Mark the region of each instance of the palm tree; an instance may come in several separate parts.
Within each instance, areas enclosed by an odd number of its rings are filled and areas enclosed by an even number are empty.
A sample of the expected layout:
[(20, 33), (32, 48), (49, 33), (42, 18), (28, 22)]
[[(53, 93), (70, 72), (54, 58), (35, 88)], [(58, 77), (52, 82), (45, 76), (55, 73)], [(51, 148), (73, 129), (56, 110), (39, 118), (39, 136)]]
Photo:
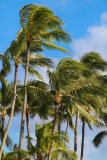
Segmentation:
[[(5, 131), (5, 126), (4, 128), (5, 124), (5, 119), (9, 108), (10, 108), (13, 98), (13, 84), (11, 83), (12, 84), (8, 84), (8, 81), (4, 80), (6, 81), (2, 82), (0, 90), (0, 103), (2, 112), (1, 115), (2, 125), (2, 129), (1, 144), (2, 144), (3, 139)], [(3, 153), (2, 155), (2, 160), (3, 158)]]
[[(68, 95), (67, 101), (64, 101), (65, 105), (67, 102), (69, 97), (70, 100), (68, 105), (70, 106), (70, 110), (73, 110), (71, 109), (73, 106), (80, 110), (81, 113), (82, 108), (78, 108), (79, 103), (79, 101), (80, 101), (75, 93), (79, 90), (79, 88), (85, 87), (84, 86), (84, 81), (83, 81), (85, 77), (86, 75), (86, 77), (91, 75), (91, 72), (81, 63), (73, 60), (69, 58), (65, 58), (65, 60), (64, 58), (60, 64), (61, 67), (59, 67), (59, 76), (61, 80), (65, 84), (66, 88), (67, 91), (68, 89), (69, 94), (65, 94), (67, 97)], [(77, 124), (79, 123), (76, 123), (75, 131), (76, 135), (74, 144), (74, 150), (76, 153), (77, 139)], [(82, 114), (84, 114), (88, 116), (88, 114), (84, 111), (82, 111)], [(65, 82), (64, 82), (64, 78), (66, 74), (66, 77)], [(67, 126), (68, 124), (70, 122), (67, 122)], [(62, 99), (63, 101), (63, 97), (62, 95)], [(73, 114), (71, 113), (70, 113), (71, 115)], [(83, 86), (80, 85), (82, 84)], [(78, 105), (76, 105), (77, 103)]]
[[(18, 73), (18, 68), (21, 63), (24, 68), (25, 68), (25, 63), (26, 61), (25, 56), (26, 51), (25, 44), (22, 44), (21, 37), (22, 37), (22, 33), (21, 31), (18, 35), (17, 40), (13, 41), (10, 46), (6, 51), (4, 55), (5, 55), (6, 59), (8, 57), (10, 61), (14, 61), (15, 71), (15, 75), (19, 74)], [(48, 58), (44, 58), (44, 56), (40, 54), (39, 55), (35, 54), (36, 55), (32, 54), (30, 56), (30, 61), (29, 70), (30, 74), (36, 75), (37, 77), (42, 79), (42, 77), (35, 69), (35, 65), (38, 66), (46, 66), (51, 67), (53, 66), (53, 62)], [(41, 48), (37, 46), (32, 45), (31, 48), (31, 50), (32, 52), (37, 51), (41, 51)], [(14, 107), (12, 104), (13, 108), (14, 108), (15, 106), (16, 96), (16, 92), (15, 90), (14, 99)], [(14, 83), (16, 87), (17, 83), (16, 85), (17, 80), (17, 77), (16, 76)], [(13, 109), (11, 115), (11, 117), (13, 116), (14, 112), (14, 110), (15, 109)], [(9, 124), (10, 126), (11, 122), (12, 118), (11, 118)], [(5, 137), (7, 133), (8, 132), (6, 132)]]
[[(104, 138), (106, 137), (107, 133), (106, 129), (107, 123), (107, 116), (106, 109), (107, 107), (104, 103), (103, 107), (100, 112), (99, 118), (104, 122), (105, 126), (105, 130), (102, 131), (97, 134), (92, 141), (92, 143), (93, 143), (95, 147), (99, 147), (99, 145), (101, 145)], [(106, 88), (107, 82), (107, 75), (102, 75), (98, 77), (99, 80), (101, 84), (104, 88)], [(106, 97), (105, 99), (104, 97), (104, 102), (107, 103), (106, 99), (107, 99)]]
[(3, 138), (1, 147), (0, 152), (0, 158), (1, 160), (1, 155), (5, 144), (8, 133), (10, 127), (14, 114), (14, 109), (16, 98), (16, 92), (17, 78), (17, 72), (18, 74), (17, 70), (17, 66), (16, 66), (14, 80), (14, 87), (13, 92), (14, 96), (13, 94), (13, 100), (11, 110), (11, 114), (6, 128), (5, 133)]
[[(66, 157), (68, 159), (72, 159), (72, 158), (76, 159), (76, 156), (71, 150), (67, 149), (68, 148), (64, 146), (63, 140), (66, 140), (67, 142), (68, 138), (64, 135), (66, 134), (61, 131), (60, 135), (57, 130), (56, 130), (54, 135), (51, 134), (51, 131), (53, 127), (53, 124), (51, 122), (47, 122), (49, 123), (46, 123), (42, 125), (36, 125), (35, 129), (36, 131), (35, 130), (36, 141), (36, 145), (35, 147), (32, 143), (32, 139), (34, 141), (30, 136), (30, 140), (31, 144), (30, 154), (36, 156), (38, 160), (42, 160), (44, 158), (46, 159), (48, 156), (49, 149), (51, 141), (52, 139), (54, 142), (54, 147), (52, 149), (52, 159), (58, 158), (60, 154), (60, 158)], [(29, 137), (25, 137), (28, 139), (29, 139)]]
[[(72, 82), (76, 81), (79, 78), (81, 78), (81, 75), (84, 70), (84, 72), (86, 71), (86, 67), (83, 67), (79, 62), (71, 60), (72, 59), (66, 58), (62, 60), (61, 60), (58, 65), (56, 69), (53, 73), (49, 73), (50, 81), (50, 86), (51, 90), (50, 93), (51, 93), (53, 97), (53, 101), (55, 106), (55, 110), (53, 126), (52, 134), (54, 135), (55, 131), (58, 118), (58, 113), (59, 107), (61, 103), (62, 100), (63, 102), (63, 97), (67, 96), (71, 98), (72, 99), (73, 99), (71, 93), (71, 92), (74, 88), (72, 87), (76, 87), (76, 82), (74, 86), (71, 86)], [(53, 144), (52, 142), (51, 144), (49, 154), (49, 160), (51, 156), (51, 151)], [(72, 101), (73, 103), (73, 100)], [(65, 104), (65, 101), (64, 102)]]
[[(99, 53), (94, 52), (90, 52), (85, 54), (81, 57), (81, 62), (87, 66), (94, 74), (94, 75), (99, 81), (98, 74), (99, 76), (99, 71), (105, 71), (107, 68), (107, 62), (104, 60), (103, 59), (100, 55)], [(81, 151), (81, 155), (80, 159), (82, 160), (83, 159), (84, 143), (84, 138), (85, 134), (84, 136), (85, 130), (85, 125), (86, 119), (87, 118), (83, 117), (83, 121), (82, 132), (82, 138)], [(98, 85), (94, 87), (100, 87), (99, 88), (99, 90), (101, 98), (102, 98), (102, 92), (103, 92), (103, 96), (105, 95), (104, 92), (107, 92), (106, 91), (106, 90), (104, 91), (105, 90), (102, 91), (102, 88), (100, 84), (101, 83), (97, 84)], [(94, 96), (96, 93), (98, 97), (99, 94), (98, 91), (95, 93), (96, 88), (95, 88), (94, 92)], [(101, 101), (99, 98), (98, 101), (99, 99), (99, 105)], [(98, 108), (98, 103), (97, 106)]]
[[(99, 109), (97, 108), (102, 107), (101, 99), (99, 97), (98, 99), (94, 98), (97, 100), (94, 100), (98, 102), (96, 103), (95, 101), (96, 105), (95, 103), (96, 107), (95, 105), (96, 109), (95, 107), (93, 111), (93, 107), (89, 109), (90, 108), (86, 107), (87, 112), (91, 113), (91, 116), (92, 120), (91, 121), (87, 120), (87, 118), (86, 117), (82, 117), (82, 134), (81, 149), (81, 155), (80, 160), (83, 160), (84, 148), (85, 134), (85, 128), (86, 122), (91, 130), (92, 130), (91, 122), (95, 127), (99, 128), (97, 127), (105, 127), (105, 126), (99, 118), (98, 114), (99, 115), (100, 114), (96, 112), (100, 112), (98, 111)], [(90, 103), (93, 103), (94, 106), (94, 101)]]
[[(70, 38), (68, 34), (62, 30), (61, 26), (63, 24), (61, 20), (56, 16), (54, 14), (50, 9), (42, 6), (32, 5), (27, 5), (23, 7), (20, 12), (21, 26), (22, 24), (23, 31), (25, 35), (25, 40), (27, 44), (26, 64), (25, 73), (24, 85), (27, 86), (28, 67), (29, 63), (30, 47), (31, 43), (40, 44), (40, 46), (44, 46), (48, 48), (49, 49), (56, 49), (61, 50), (65, 52), (65, 51), (67, 51), (60, 47), (58, 47), (54, 44), (53, 39), (54, 39), (57, 41), (64, 40), (62, 41), (66, 42), (70, 41)], [(22, 144), (24, 128), (25, 115), (27, 102), (27, 87), (25, 91), (24, 106), (22, 116), (21, 130), (20, 133), (20, 143), (19, 147), (20, 149), (22, 148)]]

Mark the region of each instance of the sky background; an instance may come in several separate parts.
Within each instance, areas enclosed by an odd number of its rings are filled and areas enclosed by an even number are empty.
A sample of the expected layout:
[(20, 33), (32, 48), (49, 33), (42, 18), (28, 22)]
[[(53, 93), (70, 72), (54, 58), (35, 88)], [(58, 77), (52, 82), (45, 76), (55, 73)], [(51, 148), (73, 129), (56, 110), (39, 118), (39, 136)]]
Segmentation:
[[(54, 58), (56, 64), (62, 57), (69, 56), (75, 59), (79, 60), (79, 59), (83, 53), (86, 53), (91, 51), (95, 51), (100, 53), (103, 57), (103, 58), (107, 60), (107, 55), (106, 57), (107, 51), (107, 0), (22, 0), (0, 0), (0, 53), (4, 53), (5, 51), (9, 46), (12, 40), (16, 39), (16, 34), (20, 28), (20, 26), (19, 9), (23, 7), (24, 5), (28, 4), (33, 3), (41, 5), (45, 5), (53, 10), (55, 14), (61, 18), (65, 24), (64, 29), (71, 34), (72, 38), (72, 43), (65, 45), (60, 44), (62, 45), (60, 46), (64, 47), (72, 52), (72, 55), (65, 54), (59, 53), (61, 52), (51, 51), (52, 52), (47, 51), (45, 52), (45, 56), (49, 57)], [(102, 145), (97, 149), (91, 144), (91, 141), (98, 131), (96, 128), (92, 133), (87, 127), (86, 131), (85, 144), (85, 149), (84, 160), (102, 160), (100, 159), (106, 160), (107, 154), (107, 139), (104, 140)], [(16, 117), (12, 124), (10, 132), (10, 136), (12, 136), (13, 140), (14, 143), (18, 143), (20, 122), (20, 117)], [(33, 137), (34, 135), (34, 125), (35, 123), (39, 123), (39, 119), (35, 118), (31, 124), (31, 133)], [(80, 124), (79, 131), (79, 141), (78, 154), (80, 154), (81, 132), (81, 126)], [(71, 131), (69, 131), (70, 137), (70, 145), (73, 150), (73, 136)], [(42, 69), (40, 70), (43, 76), (46, 77), (45, 70), (46, 69)], [(23, 78), (23, 74), (19, 74), (19, 79)], [(9, 79), (13, 79), (13, 74), (11, 74)], [(48, 80), (47, 78), (46, 81)], [(63, 127), (64, 129), (64, 124)]]

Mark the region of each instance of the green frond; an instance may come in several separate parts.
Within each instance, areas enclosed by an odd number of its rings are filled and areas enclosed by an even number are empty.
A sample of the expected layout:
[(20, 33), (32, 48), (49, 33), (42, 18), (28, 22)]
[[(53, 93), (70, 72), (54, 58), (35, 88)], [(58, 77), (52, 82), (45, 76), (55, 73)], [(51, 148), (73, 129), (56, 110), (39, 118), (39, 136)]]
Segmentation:
[(28, 72), (33, 76), (35, 76), (41, 80), (43, 80), (43, 79), (42, 75), (38, 74), (40, 73), (34, 69), (30, 66), (28, 68)]
[(40, 54), (31, 54), (29, 58), (30, 67), (31, 66), (35, 66), (46, 67), (53, 68), (54, 67), (54, 63), (53, 63), (52, 59), (48, 58), (45, 58), (44, 55)]
[(42, 45), (46, 48), (50, 50), (53, 49), (51, 50), (55, 50), (55, 49), (65, 53), (67, 53), (71, 54), (71, 52), (61, 47), (56, 45), (53, 43), (45, 42), (41, 42)]
[(47, 32), (43, 32), (43, 35), (42, 36), (45, 40), (50, 41), (53, 39), (54, 40), (59, 41), (57, 42), (63, 41), (64, 43), (71, 42), (71, 39), (68, 33), (62, 30), (55, 30), (53, 31)]
[(25, 26), (28, 22), (28, 17), (32, 10), (34, 6), (32, 5), (34, 4), (29, 4), (27, 5), (26, 5), (22, 8), (20, 10), (20, 14), (19, 12), (20, 16), (20, 23), (23, 25), (21, 26)]
[(12, 160), (18, 157), (25, 158), (23, 159), (28, 159), (29, 158), (30, 160), (30, 153), (29, 155), (28, 151), (24, 150), (15, 150), (14, 152), (10, 152), (5, 155), (5, 160)]
[(87, 121), (88, 126), (90, 130), (94, 130), (93, 129), (89, 121)]
[(6, 144), (7, 148), (10, 148), (8, 149), (12, 150), (13, 144), (11, 137), (8, 135), (6, 140)]
[(103, 131), (99, 133), (95, 136), (95, 137), (92, 142), (93, 143), (95, 147), (99, 147), (100, 144), (102, 144), (102, 140), (107, 136), (107, 131)]
[(88, 120), (92, 122), (93, 122), (91, 115), (81, 106), (80, 106), (77, 104), (75, 104), (75, 105), (81, 114), (85, 117), (87, 117)]
[(103, 59), (99, 53), (95, 52), (91, 52), (84, 54), (81, 58), (81, 62), (88, 66), (89, 68), (95, 70), (99, 70), (103, 71), (107, 70), (107, 62)]
[(99, 127), (103, 128), (106, 127), (105, 124), (102, 123), (99, 119), (94, 116), (91, 115), (92, 121), (93, 119), (93, 124), (95, 127)]
[(64, 158), (68, 160), (76, 160), (77, 158), (76, 154), (71, 150), (70, 150), (63, 146), (64, 147), (58, 147), (58, 148), (53, 150), (52, 153), (52, 159), (58, 158), (61, 159), (59, 158), (63, 159)]

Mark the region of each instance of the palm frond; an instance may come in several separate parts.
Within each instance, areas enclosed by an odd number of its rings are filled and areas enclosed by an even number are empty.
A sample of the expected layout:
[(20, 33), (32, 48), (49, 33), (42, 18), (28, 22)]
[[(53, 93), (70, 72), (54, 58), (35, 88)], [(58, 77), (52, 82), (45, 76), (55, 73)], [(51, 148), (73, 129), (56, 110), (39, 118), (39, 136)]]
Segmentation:
[(52, 49), (53, 50), (58, 50), (62, 52), (71, 54), (71, 52), (61, 47), (56, 45), (53, 43), (43, 42), (42, 40), (41, 44), (46, 48), (50, 50)]
[(95, 136), (95, 137), (92, 142), (93, 143), (95, 147), (99, 147), (100, 144), (102, 144), (102, 140), (107, 136), (107, 131), (103, 131), (99, 133)]

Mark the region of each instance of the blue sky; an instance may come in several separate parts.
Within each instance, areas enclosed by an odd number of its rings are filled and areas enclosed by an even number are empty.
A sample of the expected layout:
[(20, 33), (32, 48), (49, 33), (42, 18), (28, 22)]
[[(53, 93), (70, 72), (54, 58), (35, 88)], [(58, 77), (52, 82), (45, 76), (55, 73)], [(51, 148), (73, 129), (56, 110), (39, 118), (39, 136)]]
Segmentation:
[[(16, 34), (17, 32), (20, 28), (19, 9), (23, 7), (25, 5), (31, 3), (39, 4), (47, 6), (53, 10), (57, 16), (59, 16), (64, 21), (65, 25), (64, 29), (69, 32), (72, 36), (73, 42), (64, 46), (65, 48), (70, 50), (73, 54), (71, 55), (70, 56), (76, 59), (80, 59), (78, 58), (84, 53), (92, 51), (96, 51), (99, 52), (107, 61), (107, 55), (106, 57), (107, 51), (107, 0), (22, 0), (1, 0), (0, 3), (0, 53), (4, 53), (7, 48), (10, 44), (12, 40), (16, 39)], [(101, 158), (106, 159), (107, 155), (107, 144), (106, 146), (107, 139), (105, 139), (105, 140), (101, 146), (97, 149), (96, 149), (92, 146), (91, 141), (94, 136), (98, 131), (96, 130), (90, 132), (88, 128), (87, 127), (86, 134), (86, 139), (85, 154), (84, 159), (87, 160), (101, 160)], [(11, 135), (14, 141), (18, 143), (18, 137), (19, 135), (18, 130), (19, 128), (20, 116), (13, 121), (10, 134)], [(45, 52), (46, 56), (53, 57), (56, 62), (63, 57), (68, 56), (68, 54), (63, 54), (55, 51), (53, 52)], [(35, 121), (34, 119), (31, 129), (33, 136), (33, 129)], [(41, 70), (42, 75), (46, 76), (45, 74), (45, 70)], [(80, 147), (81, 135), (79, 135), (79, 149)], [(73, 136), (74, 135), (70, 134), (71, 140), (71, 147), (72, 145), (72, 140)], [(22, 76), (21, 73), (19, 79), (23, 77)], [(62, 43), (61, 46), (63, 47)], [(79, 153), (80, 155), (80, 150)]]

